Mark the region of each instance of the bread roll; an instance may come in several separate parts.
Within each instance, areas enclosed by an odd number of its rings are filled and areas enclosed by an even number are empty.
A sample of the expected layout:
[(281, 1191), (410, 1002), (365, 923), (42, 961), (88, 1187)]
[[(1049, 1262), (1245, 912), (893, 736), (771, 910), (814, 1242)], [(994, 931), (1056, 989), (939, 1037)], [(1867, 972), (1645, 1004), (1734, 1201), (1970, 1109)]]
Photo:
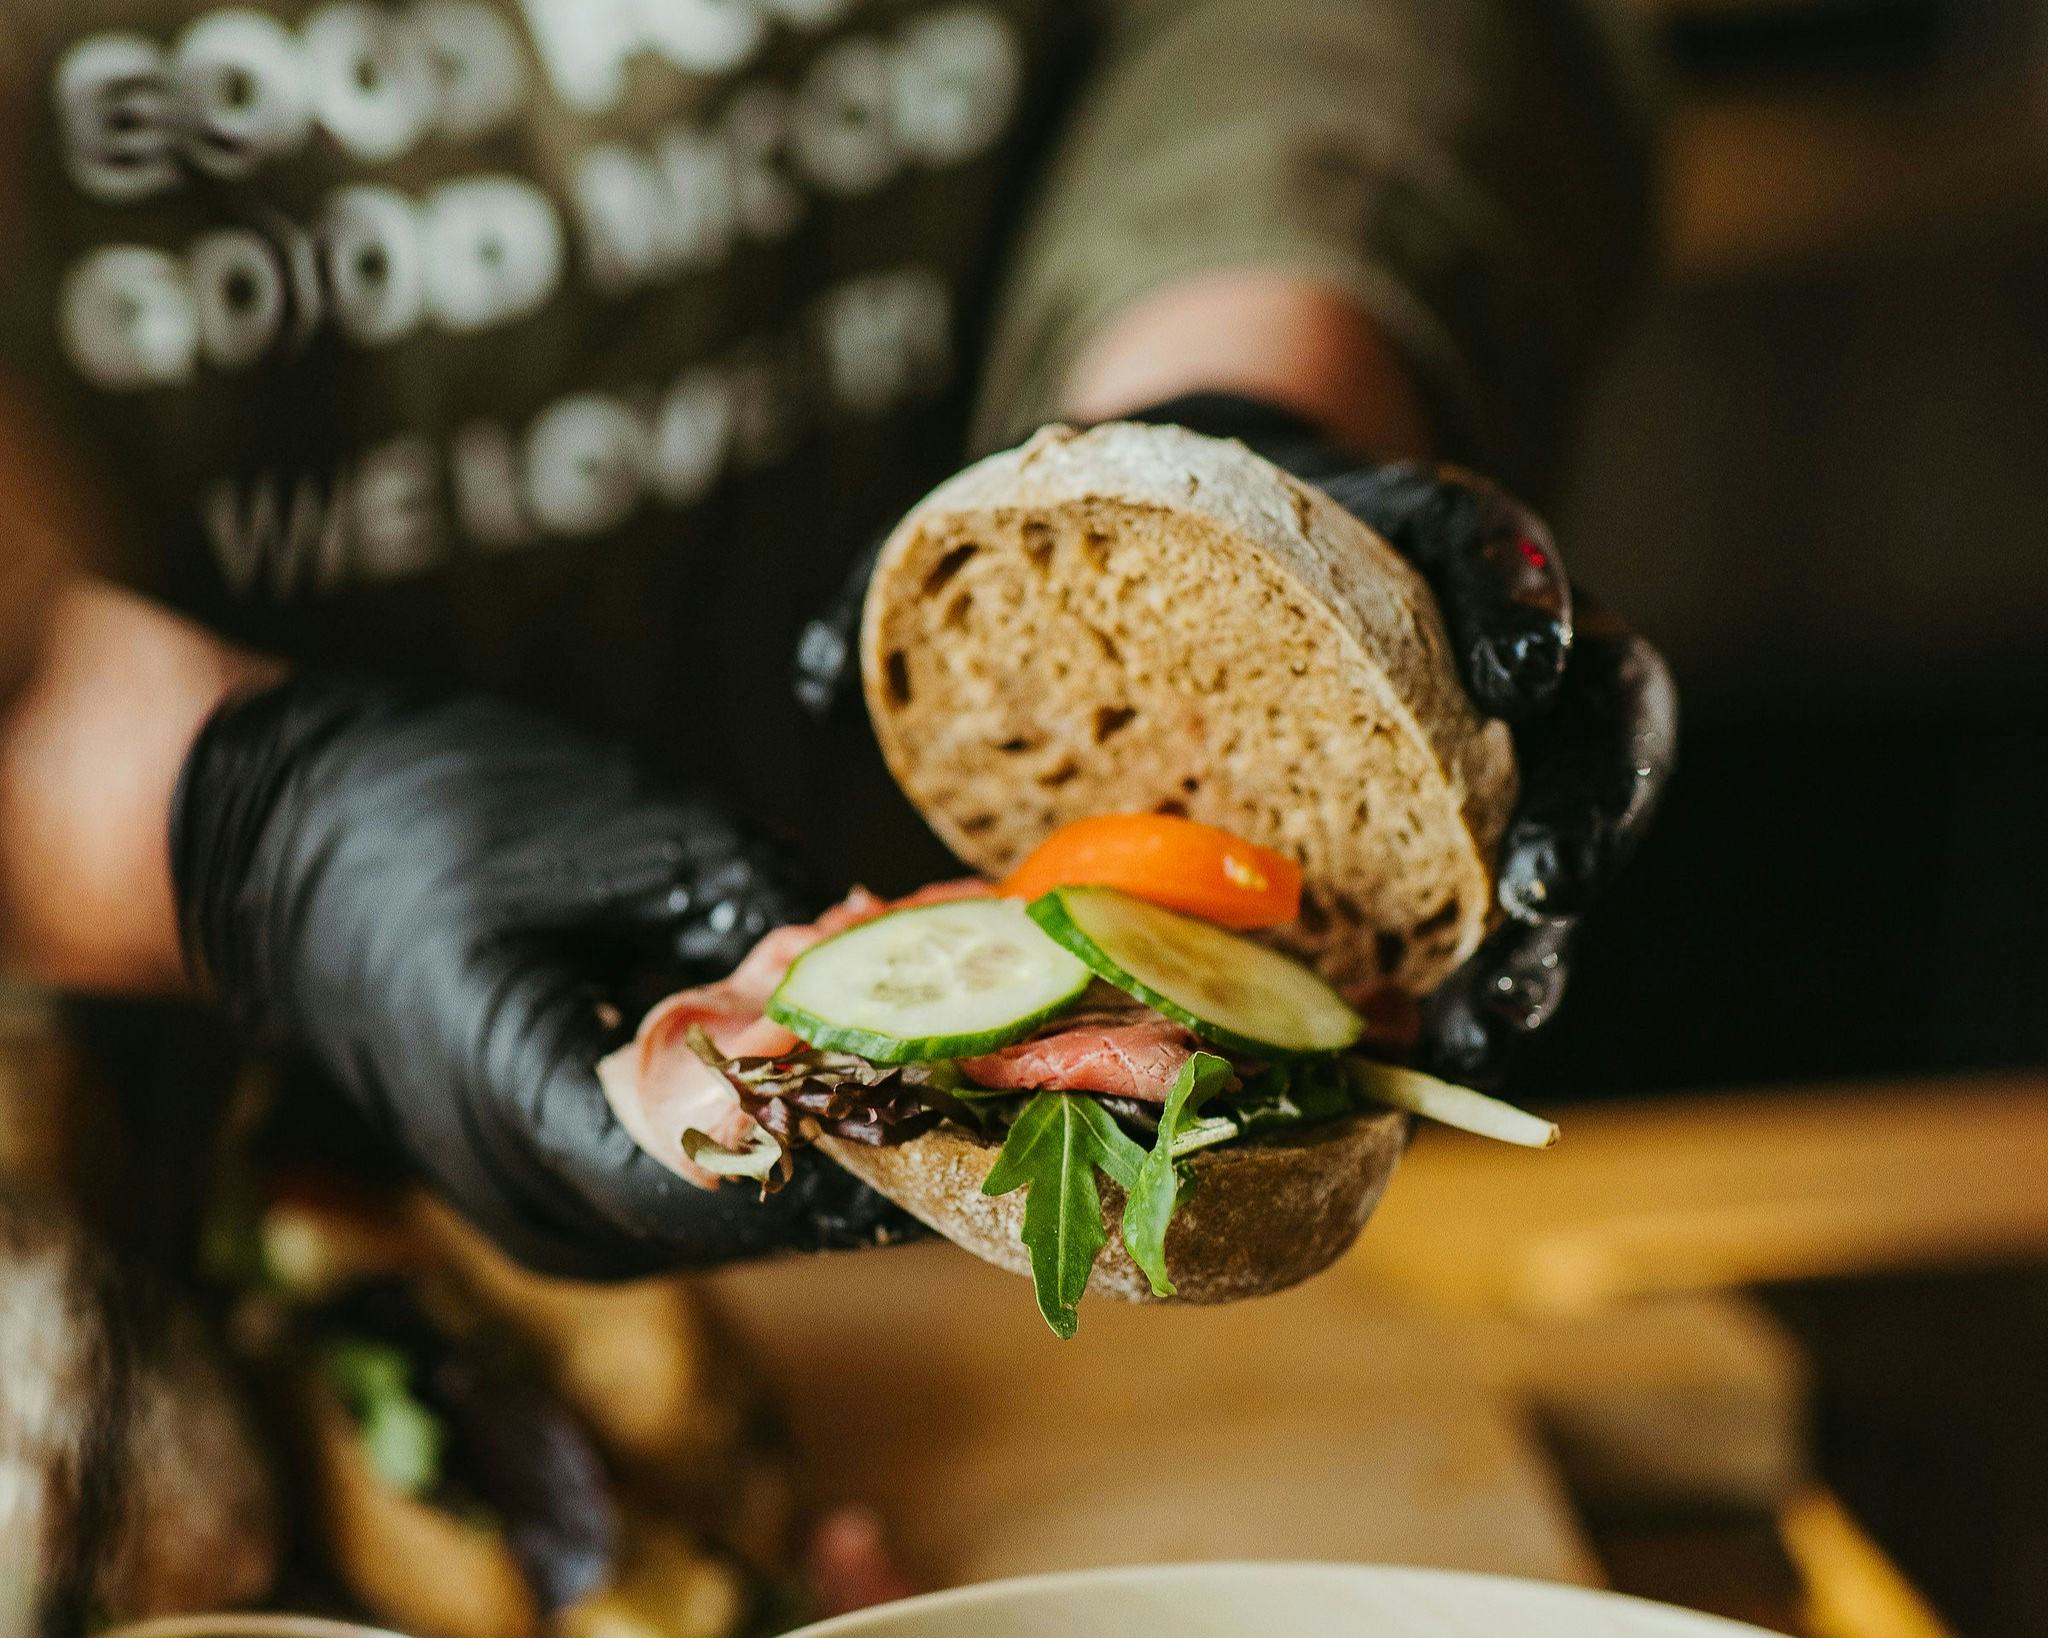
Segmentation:
[[(1388, 1110), (1351, 1116), (1328, 1124), (1197, 1152), (1185, 1162), (1196, 1188), (1174, 1215), (1166, 1237), (1166, 1260), (1180, 1302), (1219, 1304), (1285, 1289), (1323, 1270), (1351, 1246), (1373, 1210), (1405, 1145), (1408, 1117)], [(907, 1144), (873, 1148), (826, 1137), (821, 1143), (834, 1160), (951, 1240), (999, 1267), (1029, 1276), (1029, 1254), (1020, 1239), (1025, 1192), (990, 1198), (980, 1191), (999, 1146), (953, 1126), (941, 1126)], [(1129, 1301), (1153, 1301), (1148, 1281), (1121, 1241), (1123, 1194), (1114, 1181), (1103, 1175), (1098, 1180), (1109, 1239), (1091, 1274), (1088, 1291)]]
[(1479, 716), (1459, 684), (1436, 605), (1419, 575), (1351, 513), (1236, 443), (1162, 426), (1110, 424), (1084, 432), (1054, 427), (953, 477), (913, 510), (888, 540), (867, 594), (862, 641), (863, 685), (880, 744), (895, 777), (941, 838), (977, 871), (1001, 877), (1056, 825), (1100, 812), (1182, 812), (1298, 858), (1307, 882), (1302, 920), (1280, 937), (1351, 994), (1430, 991), (1476, 948), (1493, 913), (1493, 857), (1517, 788), (1508, 730)]

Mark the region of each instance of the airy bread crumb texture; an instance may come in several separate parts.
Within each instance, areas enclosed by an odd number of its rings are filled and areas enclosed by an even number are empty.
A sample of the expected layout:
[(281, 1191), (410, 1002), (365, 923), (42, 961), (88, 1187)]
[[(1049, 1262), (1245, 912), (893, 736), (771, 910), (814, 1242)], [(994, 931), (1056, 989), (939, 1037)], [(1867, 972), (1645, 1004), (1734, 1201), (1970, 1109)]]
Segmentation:
[(871, 715), (892, 772), (944, 841), (978, 871), (1001, 876), (1058, 824), (1100, 812), (1153, 810), (1216, 824), (1299, 859), (1307, 882), (1301, 922), (1279, 936), (1348, 991), (1428, 992), (1476, 947), (1492, 914), (1492, 859), (1516, 786), (1507, 730), (1478, 716), (1458, 685), (1435, 604), (1415, 571), (1351, 514), (1236, 444), (1163, 427), (1112, 425), (1081, 433), (1057, 427), (956, 477), (910, 514), (887, 545), (869, 592), (862, 654)]

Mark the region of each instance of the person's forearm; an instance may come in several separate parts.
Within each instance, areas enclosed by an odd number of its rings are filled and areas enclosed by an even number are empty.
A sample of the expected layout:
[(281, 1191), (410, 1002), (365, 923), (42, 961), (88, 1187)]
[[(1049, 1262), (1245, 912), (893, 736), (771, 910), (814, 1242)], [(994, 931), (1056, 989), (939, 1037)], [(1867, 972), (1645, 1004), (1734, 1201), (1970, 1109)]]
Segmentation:
[(52, 595), (42, 627), (38, 663), (27, 684), (0, 715), (0, 969), (40, 982), (83, 989), (170, 992), (187, 985), (173, 905), (167, 834), (171, 799), (186, 752), (202, 723), (226, 695), (266, 680), (272, 667), (138, 598), (80, 578)]
[[(1099, 48), (1021, 227), (991, 333), (971, 442), (980, 451), (1013, 443), (1050, 418), (1102, 409), (1134, 394), (1160, 401), (1149, 384), (1094, 396), (1105, 338), (1192, 298), (1193, 284), (1262, 270), (1343, 294), (1390, 343), (1426, 406), (1434, 455), (1477, 467), (1522, 491), (1551, 481), (1576, 392), (1631, 289), (1649, 235), (1650, 119), (1630, 35), (1597, 0), (1103, 0)], [(1271, 378), (1219, 381), (1202, 353), (1251, 350), (1230, 331), (1248, 318), (1234, 300), (1163, 323), (1166, 344), (1143, 349), (1160, 366), (1179, 354), (1196, 378), (1172, 377), (1167, 391), (1229, 390), (1272, 401)], [(1345, 441), (1396, 451), (1401, 427), (1351, 426)], [(1337, 430), (1330, 414), (1293, 398), (1283, 404)], [(1307, 356), (1304, 365), (1342, 375), (1341, 358)]]
[(1172, 283), (1116, 314), (1082, 350), (1062, 392), (1064, 413), (1083, 421), (1104, 420), (1192, 392), (1225, 391), (1259, 399), (1300, 414), (1349, 450), (1384, 458), (1427, 458), (1437, 451), (1424, 405), (1406, 365), (1360, 304), (1343, 292), (1287, 273), (1232, 269)]
[(26, 414), (0, 380), (0, 626), (0, 712), (12, 703), (35, 667), (53, 594), (69, 567), (69, 546), (86, 533), (68, 496), (50, 479), (51, 462)]

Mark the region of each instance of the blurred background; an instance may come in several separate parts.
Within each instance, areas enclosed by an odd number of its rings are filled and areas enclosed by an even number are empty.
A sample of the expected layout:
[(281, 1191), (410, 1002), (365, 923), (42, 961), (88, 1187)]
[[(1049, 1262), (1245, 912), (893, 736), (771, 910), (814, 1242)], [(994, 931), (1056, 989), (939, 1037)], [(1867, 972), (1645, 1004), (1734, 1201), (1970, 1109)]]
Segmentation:
[(2048, 12), (2024, 0), (1634, 0), (1677, 82), (1664, 231), (1668, 274), (1596, 395), (1558, 523), (1578, 573), (1652, 630), (1679, 666), (1687, 711), (1684, 769), (1630, 892), (1613, 907), (1577, 980), (1582, 1004), (1557, 1033), (1544, 1073), (1561, 1096), (1843, 1073), (2039, 1065), (2048, 1055), (2041, 927), (2048, 894), (2038, 846), (2048, 814), (2048, 302)]
[[(1953, 1118), (1945, 1099), (1987, 1094), (2048, 1068), (2048, 867), (2048, 101), (2048, 8), (2023, 0), (1636, 0), (1677, 93), (1666, 206), (1667, 276), (1595, 397), (1559, 525), (1578, 573), (1640, 619), (1675, 658), (1688, 711), (1683, 766), (1633, 880), (1589, 938), (1574, 1000), (1530, 1075), (1530, 1094), (1585, 1100), (1680, 1089), (1914, 1077), (1915, 1097), (1869, 1108), (1845, 1085), (1841, 1122), (1899, 1122), (1903, 1171), (1864, 1189), (1976, 1202), (2005, 1188), (2048, 1191), (2016, 1102), (1972, 1163), (1911, 1165), (1913, 1145)], [(1961, 1632), (2048, 1632), (2048, 1431), (2030, 1386), (2048, 1372), (2048, 1281), (2039, 1273), (2038, 1204), (2021, 1203), (1972, 1253), (2003, 1272), (1891, 1272), (1928, 1251), (1910, 1231), (1862, 1259), (1866, 1276), (1780, 1288), (1770, 1300), (1818, 1361), (1820, 1462)]]
[[(1296, 1355), (1396, 1361), (1347, 1436), (1326, 1426), (1236, 1451), (1248, 1471), (1276, 1450), (1411, 1452), (1376, 1508), (1341, 1474), (1291, 1478), (1357, 1530), (1329, 1551), (1506, 1568), (1606, 1583), (1821, 1638), (2048, 1635), (2048, 1171), (2048, 316), (2048, 7), (2031, 0), (1627, 0), (1674, 98), (1663, 223), (1665, 273), (1594, 394), (1554, 522), (1576, 570), (1662, 643), (1679, 669), (1687, 714), (1683, 766), (1630, 882), (1589, 929), (1570, 1004), (1529, 1065), (1520, 1096), (1567, 1110), (1568, 1141), (1540, 1166), (1436, 1133), (1421, 1139), (1347, 1277), (1204, 1332), (1211, 1403), (1261, 1405), (1257, 1381)], [(985, 1361), (1007, 1332), (957, 1336), (940, 1317), (999, 1275), (920, 1250), (856, 1305), (817, 1270), (716, 1282), (710, 1297), (764, 1361), (837, 1499), (905, 1496), (928, 1516), (893, 1519), (931, 1576), (1034, 1567), (931, 1536), (943, 1486), (908, 1453), (897, 1397), (877, 1394), (860, 1429), (801, 1390), (823, 1370), (912, 1375), (951, 1344)], [(46, 1132), (56, 1080), (83, 1073), (33, 998), (0, 996), (0, 1173), (65, 1170), (93, 1137)], [(1061, 1507), (1071, 1473), (1034, 1492), (1029, 1464), (998, 1443), (981, 1455), (1013, 1476), (1061, 1562), (1104, 1535)], [(152, 1085), (206, 1070), (210, 1033), (94, 1068), (148, 1110)], [(1158, 1335), (1107, 1314), (1065, 1361), (1075, 1402)], [(989, 1311), (1030, 1318), (1006, 1284)], [(1445, 1347), (1470, 1367), (1446, 1393)], [(914, 1338), (877, 1316), (917, 1313)]]

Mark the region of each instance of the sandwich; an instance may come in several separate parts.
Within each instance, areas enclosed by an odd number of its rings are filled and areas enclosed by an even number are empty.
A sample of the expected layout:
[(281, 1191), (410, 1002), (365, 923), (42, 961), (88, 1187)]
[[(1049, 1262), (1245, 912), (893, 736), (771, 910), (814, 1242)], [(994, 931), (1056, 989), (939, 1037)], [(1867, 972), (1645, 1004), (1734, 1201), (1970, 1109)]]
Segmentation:
[(1493, 860), (1517, 787), (1508, 730), (1479, 716), (1459, 685), (1438, 611), (1417, 573), (1359, 519), (1238, 444), (1168, 427), (1113, 424), (1083, 431), (1055, 427), (954, 477), (910, 512), (884, 545), (865, 599), (860, 644), (864, 694), (881, 749), (900, 787), (973, 874), (886, 904), (859, 889), (813, 924), (771, 931), (727, 979), (664, 1000), (598, 1069), (612, 1107), (640, 1145), (692, 1183), (779, 1186), (798, 1147), (814, 1146), (964, 1248), (1032, 1278), (1040, 1311), (1058, 1336), (1072, 1336), (1085, 1290), (1138, 1300), (1229, 1301), (1279, 1289), (1319, 1272), (1355, 1240), (1399, 1159), (1414, 1112), (1534, 1147), (1555, 1139), (1550, 1123), (1399, 1066), (1424, 997), (1474, 951), (1494, 916)]

